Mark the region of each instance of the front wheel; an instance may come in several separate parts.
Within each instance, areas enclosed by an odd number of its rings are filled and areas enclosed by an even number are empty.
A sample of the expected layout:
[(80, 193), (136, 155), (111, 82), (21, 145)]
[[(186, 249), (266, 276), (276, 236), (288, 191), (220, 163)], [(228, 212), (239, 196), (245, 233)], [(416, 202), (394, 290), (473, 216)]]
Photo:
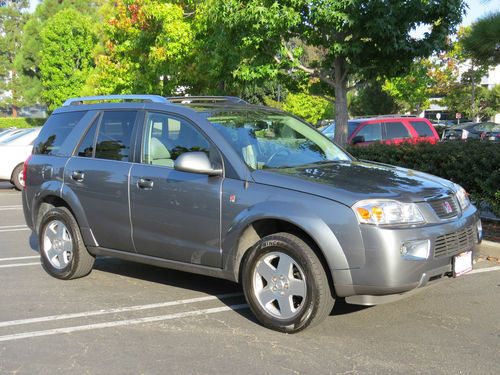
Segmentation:
[(77, 223), (71, 212), (66, 207), (58, 207), (50, 210), (44, 215), (41, 221), (39, 233), (39, 242), (40, 252), (43, 268), (51, 275), (60, 279), (73, 279), (85, 276), (91, 272), (95, 259), (88, 251), (84, 243)]
[(334, 305), (334, 301), (323, 265), (310, 246), (297, 236), (287, 233), (278, 233), (264, 237), (256, 246), (251, 249), (244, 266), (242, 279), (245, 296), (252, 311), (263, 325), (274, 330), (291, 333), (297, 332), (309, 326), (318, 324), (329, 315)]

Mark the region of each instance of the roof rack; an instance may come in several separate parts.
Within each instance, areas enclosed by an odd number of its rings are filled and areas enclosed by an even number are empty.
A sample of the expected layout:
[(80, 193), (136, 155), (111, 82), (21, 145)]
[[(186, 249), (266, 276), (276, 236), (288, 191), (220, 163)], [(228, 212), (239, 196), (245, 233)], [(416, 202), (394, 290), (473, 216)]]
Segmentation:
[(87, 101), (102, 101), (119, 100), (123, 101), (136, 100), (140, 100), (145, 102), (160, 103), (168, 103), (168, 100), (161, 96), (155, 95), (105, 95), (103, 96), (92, 96), (73, 98), (69, 99), (64, 102), (63, 106), (80, 105)]
[(238, 97), (232, 96), (176, 96), (174, 97), (167, 97), (166, 99), (171, 103), (222, 103), (243, 104), (250, 104), (242, 99)]

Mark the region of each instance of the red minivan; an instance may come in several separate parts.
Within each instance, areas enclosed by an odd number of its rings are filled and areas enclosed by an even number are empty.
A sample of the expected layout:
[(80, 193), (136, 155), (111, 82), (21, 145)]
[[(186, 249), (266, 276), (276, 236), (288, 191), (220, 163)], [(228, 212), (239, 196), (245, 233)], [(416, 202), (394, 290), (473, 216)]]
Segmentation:
[(405, 142), (415, 143), (422, 142), (428, 142), (434, 144), (439, 141), (439, 136), (428, 119), (416, 117), (377, 117), (373, 118), (363, 118), (351, 120), (348, 123), (349, 134), (348, 141), (351, 145), (363, 146), (378, 142), (389, 144), (399, 144)]

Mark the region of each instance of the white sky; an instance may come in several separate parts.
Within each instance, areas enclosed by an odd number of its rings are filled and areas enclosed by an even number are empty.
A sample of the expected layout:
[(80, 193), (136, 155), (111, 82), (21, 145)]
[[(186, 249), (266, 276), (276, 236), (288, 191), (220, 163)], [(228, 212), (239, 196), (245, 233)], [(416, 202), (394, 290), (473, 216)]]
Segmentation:
[[(467, 5), (468, 4), (469, 8), (466, 15), (463, 20), (462, 25), (469, 25), (479, 18), (491, 12), (500, 10), (500, 0), (466, 0)], [(30, 0), (30, 11), (33, 12), (40, 0)]]

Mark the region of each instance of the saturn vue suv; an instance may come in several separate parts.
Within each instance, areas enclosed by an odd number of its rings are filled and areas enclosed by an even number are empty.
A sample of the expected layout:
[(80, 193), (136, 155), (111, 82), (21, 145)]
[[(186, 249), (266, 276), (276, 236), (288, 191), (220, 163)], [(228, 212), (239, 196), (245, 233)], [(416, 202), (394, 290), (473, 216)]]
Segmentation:
[(167, 98), (145, 95), (70, 98), (49, 117), (34, 144), (33, 154), (24, 165), (23, 207), (27, 224), (38, 236), (42, 265), (49, 274), (60, 279), (74, 279), (90, 274), (96, 256), (107, 256), (231, 280), (241, 284), (248, 304), (260, 322), (271, 329), (293, 333), (318, 323), (331, 313), (336, 298), (344, 298), (347, 303), (371, 305), (393, 301), (433, 282), (465, 273), (472, 268), (473, 252), (482, 235), (480, 219), (463, 188), (452, 182), (417, 171), (355, 159), (311, 126), (288, 114), (271, 108), (250, 105), (235, 97), (195, 97)]

